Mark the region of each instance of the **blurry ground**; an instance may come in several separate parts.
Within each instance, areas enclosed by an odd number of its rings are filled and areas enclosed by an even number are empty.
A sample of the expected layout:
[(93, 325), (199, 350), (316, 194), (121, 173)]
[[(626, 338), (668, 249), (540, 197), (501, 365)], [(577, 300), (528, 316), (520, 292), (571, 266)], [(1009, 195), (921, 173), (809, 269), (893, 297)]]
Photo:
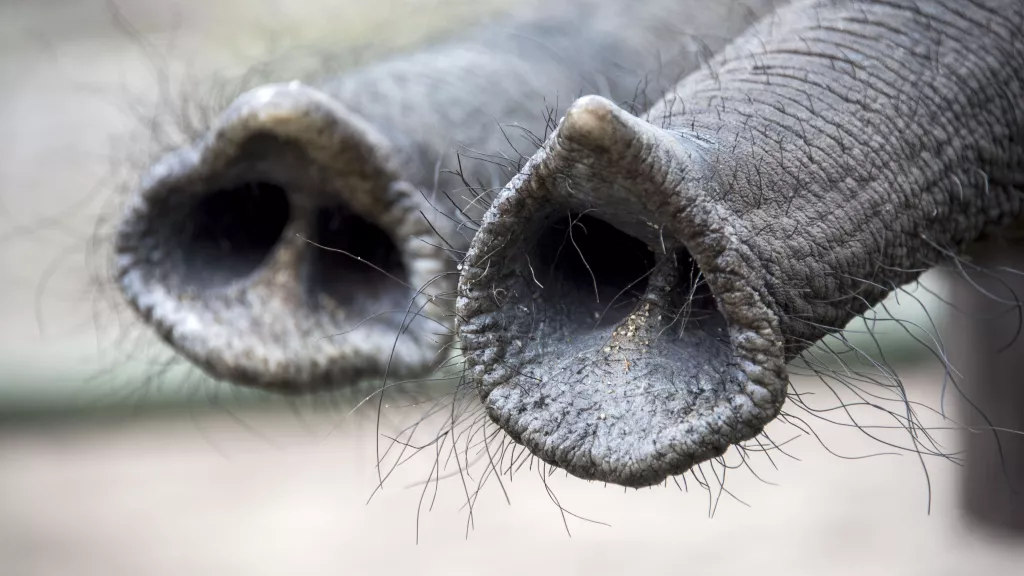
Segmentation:
[[(775, 453), (779, 471), (760, 458), (752, 466), (772, 487), (744, 470), (729, 470), (725, 487), (750, 508), (723, 494), (713, 519), (708, 517), (709, 497), (689, 479), (689, 494), (670, 487), (635, 492), (589, 484), (557, 475), (549, 480), (560, 503), (576, 514), (610, 524), (611, 528), (570, 519), (571, 539), (536, 473), (523, 469), (507, 486), (512, 504), (507, 506), (497, 483), (487, 484), (474, 510), (475, 528), (465, 540), (466, 514), (460, 508), (462, 486), (457, 476), (443, 482), (435, 509), (421, 517), (419, 546), (414, 545), (419, 489), (407, 486), (427, 475), (432, 459), (413, 460), (367, 504), (375, 483), (372, 418), (346, 420), (324, 413), (303, 418), (285, 412), (210, 412), (184, 416), (26, 425), (0, 430), (0, 562), (3, 574), (56, 576), (344, 574), (522, 574), (881, 575), (1018, 575), (1024, 565), (1024, 546), (964, 524), (959, 516), (957, 468), (931, 460), (932, 513), (928, 516), (926, 483), (918, 460), (908, 455), (842, 461), (805, 436), (785, 446), (800, 462)], [(856, 432), (818, 426), (830, 449), (846, 457), (878, 453), (878, 445)], [(934, 374), (916, 373), (906, 378), (911, 393), (935, 401)], [(791, 433), (774, 432), (777, 442)]]
[[(918, 460), (906, 455), (847, 461), (829, 454), (806, 436), (785, 449), (802, 460), (777, 457), (778, 473), (764, 460), (755, 469), (779, 487), (758, 482), (748, 471), (730, 471), (727, 488), (751, 507), (724, 496), (710, 520), (707, 494), (694, 487), (625, 492), (557, 477), (550, 480), (560, 501), (577, 514), (612, 524), (611, 528), (570, 520), (571, 539), (535, 473), (521, 473), (509, 488), (513, 505), (506, 505), (496, 484), (483, 491), (467, 543), (458, 478), (446, 482), (434, 511), (423, 516), (420, 545), (414, 547), (418, 490), (401, 487), (426, 475), (430, 461), (414, 461), (367, 506), (375, 482), (372, 420), (342, 418), (348, 407), (293, 412), (226, 394), (234, 411), (209, 406), (206, 383), (164, 377), (155, 388), (139, 384), (153, 369), (120, 361), (149, 357), (126, 346), (138, 343), (131, 316), (120, 316), (88, 276), (97, 266), (86, 258), (95, 222), (130, 143), (123, 137), (139, 127), (126, 103), (152, 99), (165, 55), (199, 75), (252, 63), (267, 51), (314, 45), (325, 40), (382, 47), (408, 44), (497, 8), (498, 0), (400, 0), (368, 2), (314, 0), (120, 1), (116, 4), (144, 40), (141, 44), (120, 28), (104, 0), (41, 0), (0, 3), (0, 271), (0, 575), (414, 574), (644, 573), (755, 574), (1021, 574), (1024, 545), (965, 525), (958, 511), (958, 470), (947, 462), (931, 461), (932, 515), (927, 514), (927, 488)], [(832, 449), (846, 456), (875, 453), (879, 446), (857, 432), (818, 425)], [(912, 394), (936, 405), (938, 378), (929, 368), (909, 367), (904, 378)], [(907, 338), (882, 341), (895, 354)], [(922, 323), (920, 309), (906, 312)], [(112, 363), (115, 372), (96, 372)]]

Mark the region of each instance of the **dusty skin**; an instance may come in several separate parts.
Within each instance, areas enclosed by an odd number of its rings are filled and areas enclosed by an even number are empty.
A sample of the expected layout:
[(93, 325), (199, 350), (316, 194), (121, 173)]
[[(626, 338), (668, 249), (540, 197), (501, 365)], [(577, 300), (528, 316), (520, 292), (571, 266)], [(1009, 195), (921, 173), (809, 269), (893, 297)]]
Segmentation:
[[(848, 370), (842, 357), (829, 351), (842, 368), (825, 366), (810, 348), (931, 267), (964, 265), (957, 256), (975, 241), (1002, 234), (1021, 214), (1024, 167), (1020, 102), (1024, 101), (1024, 4), (1017, 1), (895, 2), (820, 0), (791, 3), (753, 27), (639, 118), (598, 95), (578, 99), (542, 148), (500, 194), (483, 219), (462, 267), (457, 308), (458, 330), (468, 366), (467, 387), (477, 391), (491, 420), (542, 460), (584, 478), (631, 486), (654, 485), (751, 440), (771, 446), (761, 431), (768, 422), (803, 408), (789, 381), (787, 364), (795, 360), (873, 404), (885, 397), (895, 424), (908, 429), (908, 451), (944, 455), (924, 433), (885, 362), (839, 342), (841, 352), (867, 365), (864, 371)], [(954, 390), (959, 375), (948, 367)]]

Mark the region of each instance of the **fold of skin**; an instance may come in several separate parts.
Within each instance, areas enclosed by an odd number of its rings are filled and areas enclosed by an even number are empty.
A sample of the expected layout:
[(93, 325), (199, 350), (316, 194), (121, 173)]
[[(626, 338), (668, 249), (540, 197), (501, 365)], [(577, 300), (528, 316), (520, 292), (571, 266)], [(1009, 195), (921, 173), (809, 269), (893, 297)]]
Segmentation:
[(295, 82), (263, 86), (237, 97), (201, 140), (167, 155), (152, 167), (126, 205), (115, 240), (118, 282), (129, 303), (173, 348), (212, 376), (241, 384), (295, 394), (349, 384), (361, 379), (420, 374), (440, 362), (450, 337), (455, 264), (469, 244), (473, 220), (487, 207), (472, 187), (497, 189), (504, 183), (521, 156), (534, 153), (546, 128), (545, 108), (594, 91), (620, 103), (655, 98), (750, 23), (750, 14), (765, 13), (771, 2), (721, 3), (705, 8), (702, 2), (585, 0), (558, 5), (417, 53), (395, 57), (311, 86)]
[(738, 37), (707, 68), (687, 77), (640, 120), (597, 95), (575, 101), (553, 134), (490, 207), (465, 259), (459, 285), (457, 330), (467, 357), (468, 373), (492, 420), (539, 458), (576, 476), (629, 486), (652, 486), (757, 435), (782, 410), (788, 382), (786, 363), (823, 336), (836, 331), (927, 268), (985, 235), (998, 234), (1019, 216), (1024, 182), (1024, 61), (1024, 4), (1018, 1), (817, 1), (792, 3)]

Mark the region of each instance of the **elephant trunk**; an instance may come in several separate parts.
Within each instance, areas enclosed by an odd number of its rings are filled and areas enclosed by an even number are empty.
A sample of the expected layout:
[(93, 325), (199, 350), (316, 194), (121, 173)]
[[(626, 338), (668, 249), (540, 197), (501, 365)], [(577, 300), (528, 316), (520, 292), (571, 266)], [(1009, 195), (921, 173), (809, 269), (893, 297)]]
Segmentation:
[(786, 363), (822, 337), (836, 331), (921, 272), (987, 234), (997, 234), (1021, 213), (1024, 120), (1014, 110), (1024, 99), (1024, 47), (1016, 39), (1024, 17), (1020, 2), (895, 2), (822, 0), (789, 5), (736, 40), (705, 69), (686, 78), (640, 120), (599, 96), (578, 99), (545, 144), (491, 206), (463, 264), (456, 313), (470, 375), (492, 420), (541, 459), (580, 477), (631, 486), (653, 485), (760, 433), (782, 410), (788, 383)]
[[(434, 228), (422, 215), (435, 213), (425, 196), (405, 179), (390, 143), (371, 125), (322, 92), (298, 83), (264, 86), (242, 95), (226, 110), (215, 127), (197, 145), (177, 151), (158, 162), (127, 205), (115, 240), (119, 284), (133, 306), (177, 350), (212, 375), (248, 385), (290, 392), (316, 390), (339, 378), (346, 381), (384, 373), (391, 358), (382, 352), (395, 346), (394, 363), (399, 376), (406, 366), (428, 365), (438, 353), (430, 334), (444, 331), (445, 308), (435, 301), (451, 291), (454, 281), (446, 274), (451, 257), (437, 239), (438, 230), (449, 230), (451, 221), (438, 221)], [(408, 335), (395, 341), (403, 328)]]
[[(656, 96), (699, 63), (707, 46), (687, 33), (698, 33), (715, 50), (743, 28), (748, 14), (731, 4), (698, 11), (697, 4), (664, 0), (645, 3), (582, 0), (568, 3), (420, 52), (387, 60), (311, 86), (295, 83), (263, 86), (240, 96), (198, 142), (168, 155), (154, 166), (128, 201), (116, 238), (118, 281), (129, 303), (177, 351), (215, 377), (250, 386), (295, 393), (348, 385), (360, 379), (421, 374), (440, 362), (450, 338), (455, 268), (490, 197), (518, 168), (519, 159), (536, 151), (546, 129), (545, 108), (592, 91), (622, 103)], [(765, 13), (770, 2), (757, 0), (754, 12)]]

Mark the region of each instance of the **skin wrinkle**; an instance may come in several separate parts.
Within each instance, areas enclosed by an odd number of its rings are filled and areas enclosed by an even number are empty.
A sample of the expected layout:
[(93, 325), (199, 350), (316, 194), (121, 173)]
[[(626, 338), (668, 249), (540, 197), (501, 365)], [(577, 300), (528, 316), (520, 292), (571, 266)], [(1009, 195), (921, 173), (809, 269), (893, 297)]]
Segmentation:
[(719, 75), (720, 76), (723, 74), (720, 72)]
[[(353, 384), (368, 378), (398, 378), (427, 373), (441, 361), (449, 341), (456, 263), (472, 237), (473, 225), (523, 157), (533, 153), (548, 128), (544, 110), (564, 106), (583, 93), (599, 93), (622, 105), (644, 108), (750, 23), (744, 5), (756, 16), (769, 12), (773, 0), (731, 1), (709, 5), (702, 1), (655, 0), (639, 3), (617, 0), (572, 0), (485, 25), (442, 43), (335, 75), (327, 72), (310, 86), (274, 85), (243, 94), (217, 118), (208, 132), (160, 161), (128, 200), (115, 247), (120, 288), (141, 318), (186, 358), (216, 378), (286, 393), (304, 393)], [(167, 222), (196, 220), (182, 199), (202, 197), (224, 183), (230, 188), (257, 176), (285, 189), (291, 219), (256, 271), (202, 291), (181, 287), (184, 279), (215, 276), (214, 271), (184, 272), (173, 261), (185, 240)], [(316, 260), (317, 211), (332, 202), (348, 208), (391, 238), (409, 275), (398, 282), (354, 286), (346, 294), (359, 304), (323, 310), (309, 294), (318, 292), (305, 263)], [(260, 152), (244, 145), (264, 132), (281, 138)], [(217, 131), (232, 133), (234, 138), (210, 138)]]
[[(490, 417), (536, 456), (577, 476), (633, 486), (654, 484), (753, 436), (777, 414), (785, 397), (785, 363), (945, 257), (1015, 221), (1022, 209), (1020, 191), (1005, 183), (1024, 172), (1023, 129), (1013, 107), (1024, 100), (1024, 54), (1013, 34), (1013, 22), (1024, 22), (1024, 4), (1008, 0), (981, 7), (973, 3), (809, 0), (781, 9), (730, 45), (710, 65), (687, 78), (639, 122), (625, 117), (612, 103), (589, 97), (576, 103), (543, 148), (507, 187), (488, 213), (466, 259), (458, 303), (460, 333), (473, 379)], [(593, 213), (659, 252), (659, 241), (641, 225), (647, 221), (687, 249), (702, 270), (728, 324), (731, 349), (725, 358), (699, 345), (702, 327), (693, 330), (691, 339), (631, 353), (638, 372), (621, 371), (608, 384), (598, 351), (607, 333), (592, 329), (563, 306), (586, 307), (585, 294), (573, 297), (558, 277), (542, 277), (543, 290), (521, 279), (522, 254), (535, 250), (531, 235), (543, 225), (550, 206)], [(537, 326), (525, 351), (496, 346), (488, 359), (477, 354), (481, 343), (502, 340), (483, 324), (525, 324), (513, 307), (490, 303), (476, 281), (533, 299)], [(641, 404), (619, 401), (616, 390), (639, 386), (639, 374), (657, 390), (675, 390), (664, 397), (647, 390)], [(698, 365), (726, 369), (711, 381), (701, 384)], [(541, 375), (542, 381), (516, 378), (516, 371)], [(498, 246), (499, 240), (516, 236), (515, 246)]]
[[(676, 449), (678, 442), (669, 440), (662, 443), (678, 455), (684, 454), (687, 461), (682, 465), (689, 465), (688, 455), (699, 454), (705, 457), (712, 457), (720, 452), (721, 448), (712, 442), (696, 439), (702, 437), (707, 438), (716, 434), (702, 424), (695, 428), (691, 424), (687, 427), (694, 435), (695, 441), (690, 443), (687, 449), (680, 451)], [(642, 483), (650, 480), (649, 470), (643, 467), (638, 467), (629, 473), (636, 475), (636, 481)], [(654, 449), (658, 453), (662, 455), (658, 458), (673, 462), (676, 466), (680, 464), (679, 457), (671, 458), (660, 449)], [(720, 423), (712, 427), (718, 430), (720, 435), (730, 427)], [(561, 459), (565, 456), (540, 454), (542, 458), (557, 458), (561, 464), (565, 464)], [(521, 435), (519, 430), (509, 430), (508, 426), (503, 425), (514, 438)], [(501, 210), (505, 206), (500, 203), (495, 205), (496, 210)], [(707, 270), (714, 270), (716, 266), (711, 265), (703, 267)], [(740, 430), (738, 434), (752, 433), (748, 430)], [(552, 448), (551, 442), (546, 442), (545, 446)], [(609, 468), (608, 473), (614, 472), (614, 468)], [(527, 430), (533, 430), (528, 423)], [(574, 457), (570, 461), (574, 460), (579, 461)], [(644, 462), (648, 457), (643, 457)], [(557, 340), (551, 337), (551, 341)], [(492, 411), (492, 417), (496, 416)], [(573, 446), (578, 445), (574, 441)], [(576, 435), (569, 433), (574, 437)]]

